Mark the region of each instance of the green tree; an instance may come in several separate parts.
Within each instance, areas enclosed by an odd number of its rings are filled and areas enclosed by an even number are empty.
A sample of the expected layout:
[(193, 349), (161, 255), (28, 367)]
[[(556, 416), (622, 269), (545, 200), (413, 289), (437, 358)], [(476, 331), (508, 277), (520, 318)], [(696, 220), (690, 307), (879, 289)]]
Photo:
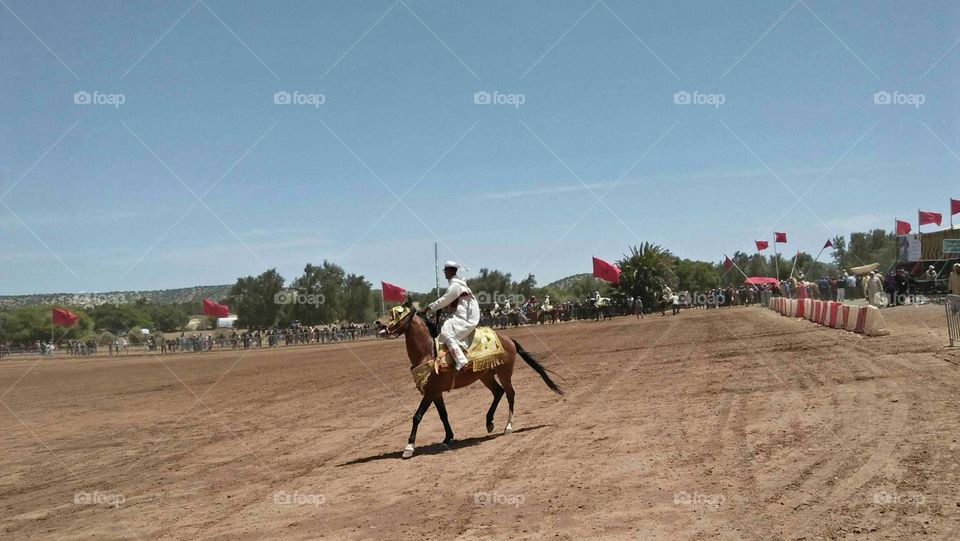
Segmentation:
[(844, 248), (838, 252), (836, 241), (835, 243), (834, 258), (837, 265), (843, 269), (875, 263), (879, 263), (881, 269), (889, 269), (895, 264), (897, 242), (896, 235), (883, 229), (875, 229), (868, 232), (851, 232), (849, 243), (843, 242)]
[[(719, 286), (720, 282), (717, 267), (707, 262), (685, 259), (677, 261), (674, 268), (674, 272), (677, 278), (677, 290), (700, 291)], [(736, 272), (736, 276), (742, 281), (742, 276), (734, 269), (730, 272)]]
[(95, 330), (106, 330), (116, 334), (126, 334), (130, 329), (143, 327), (152, 328), (153, 323), (143, 306), (138, 306), (131, 304), (101, 304), (91, 309), (89, 314), (94, 321)]
[(477, 277), (466, 280), (468, 285), (477, 297), (478, 301), (483, 309), (488, 309), (492, 308), (493, 304), (500, 295), (509, 295), (513, 293), (513, 285), (511, 281), (511, 275), (497, 270), (492, 270), (485, 268), (481, 268)]
[(533, 274), (528, 274), (527, 277), (519, 282), (515, 282), (512, 287), (514, 294), (522, 296), (525, 300), (536, 295), (536, 280)]
[(284, 279), (275, 269), (271, 269), (255, 277), (249, 276), (238, 279), (237, 283), (232, 287), (225, 302), (238, 314), (237, 327), (259, 329), (266, 329), (275, 325), (279, 318), (282, 305), (277, 302), (276, 295), (283, 290)]
[(93, 322), (89, 316), (82, 311), (72, 310), (80, 316), (76, 325), (69, 327), (52, 327), (52, 315), (50, 306), (30, 306), (0, 312), (0, 342), (7, 342), (24, 345), (37, 341), (50, 341), (52, 331), (55, 339), (58, 343), (64, 340), (80, 339), (89, 335), (93, 326)]
[(371, 289), (371, 285), (362, 275), (349, 274), (344, 279), (343, 286), (344, 314), (347, 321), (352, 322), (363, 322), (372, 320), (374, 314), (370, 295)]

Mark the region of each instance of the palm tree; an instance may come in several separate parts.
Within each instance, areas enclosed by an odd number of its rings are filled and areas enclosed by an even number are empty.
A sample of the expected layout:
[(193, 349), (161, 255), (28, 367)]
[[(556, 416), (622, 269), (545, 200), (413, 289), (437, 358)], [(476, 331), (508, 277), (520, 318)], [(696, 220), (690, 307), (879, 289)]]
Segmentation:
[(638, 247), (630, 247), (630, 253), (626, 255), (617, 263), (621, 270), (620, 283), (615, 289), (615, 294), (624, 297), (640, 298), (646, 307), (650, 307), (655, 305), (662, 293), (664, 286), (675, 286), (677, 280), (673, 270), (675, 258), (668, 250), (658, 245), (645, 242)]

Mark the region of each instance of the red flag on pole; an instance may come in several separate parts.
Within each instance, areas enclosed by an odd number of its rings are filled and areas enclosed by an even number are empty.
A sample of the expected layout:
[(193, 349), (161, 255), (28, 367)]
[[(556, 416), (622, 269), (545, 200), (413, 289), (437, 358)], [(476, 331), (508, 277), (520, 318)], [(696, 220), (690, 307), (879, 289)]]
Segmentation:
[(383, 300), (389, 302), (403, 302), (405, 299), (406, 293), (405, 289), (399, 286), (381, 281), (383, 296)]
[(825, 244), (824, 243), (823, 249), (829, 248), (833, 248), (835, 246), (832, 244), (832, 240), (828, 239)]
[(229, 308), (225, 305), (217, 303), (210, 299), (204, 298), (202, 302), (204, 315), (209, 316), (224, 317), (228, 317), (229, 313)]
[(618, 285), (620, 281), (619, 277), (622, 270), (619, 267), (596, 257), (593, 257), (593, 275), (598, 278)]
[(725, 256), (725, 260), (723, 264), (724, 268), (728, 270), (734, 266), (734, 262), (728, 257), (730, 256)]
[(768, 241), (764, 241), (756, 240), (755, 242), (757, 249), (757, 251), (761, 251), (766, 249), (770, 246)]
[(787, 237), (785, 232), (775, 232), (775, 242), (778, 243), (787, 243)]
[(52, 319), (54, 325), (69, 327), (74, 326), (77, 322), (79, 316), (66, 309), (56, 308), (52, 308)]
[(920, 226), (928, 224), (932, 224), (941, 225), (942, 219), (942, 214), (933, 212), (925, 211), (919, 211), (919, 224)]
[(960, 200), (955, 199), (951, 199), (951, 216), (953, 215), (960, 214)]
[(895, 220), (896, 224), (896, 235), (906, 235), (910, 234), (911, 230), (911, 223), (897, 219)]

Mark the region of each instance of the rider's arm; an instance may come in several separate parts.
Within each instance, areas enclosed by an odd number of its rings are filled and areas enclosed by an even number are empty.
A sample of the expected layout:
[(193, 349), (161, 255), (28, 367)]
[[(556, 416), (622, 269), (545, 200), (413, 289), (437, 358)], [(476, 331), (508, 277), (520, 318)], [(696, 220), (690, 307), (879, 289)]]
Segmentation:
[(462, 289), (460, 284), (454, 282), (449, 285), (445, 294), (437, 300), (428, 305), (428, 311), (432, 312), (444, 308), (449, 305), (461, 295)]

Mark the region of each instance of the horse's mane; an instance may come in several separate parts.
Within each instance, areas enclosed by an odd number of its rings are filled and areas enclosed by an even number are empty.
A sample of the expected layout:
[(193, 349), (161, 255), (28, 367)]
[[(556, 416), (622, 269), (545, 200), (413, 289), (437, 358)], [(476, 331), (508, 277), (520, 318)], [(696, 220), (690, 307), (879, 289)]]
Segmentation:
[(439, 333), (438, 327), (436, 321), (427, 318), (420, 314), (418, 314), (414, 317), (419, 317), (426, 325), (428, 329), (431, 338), (436, 338)]

